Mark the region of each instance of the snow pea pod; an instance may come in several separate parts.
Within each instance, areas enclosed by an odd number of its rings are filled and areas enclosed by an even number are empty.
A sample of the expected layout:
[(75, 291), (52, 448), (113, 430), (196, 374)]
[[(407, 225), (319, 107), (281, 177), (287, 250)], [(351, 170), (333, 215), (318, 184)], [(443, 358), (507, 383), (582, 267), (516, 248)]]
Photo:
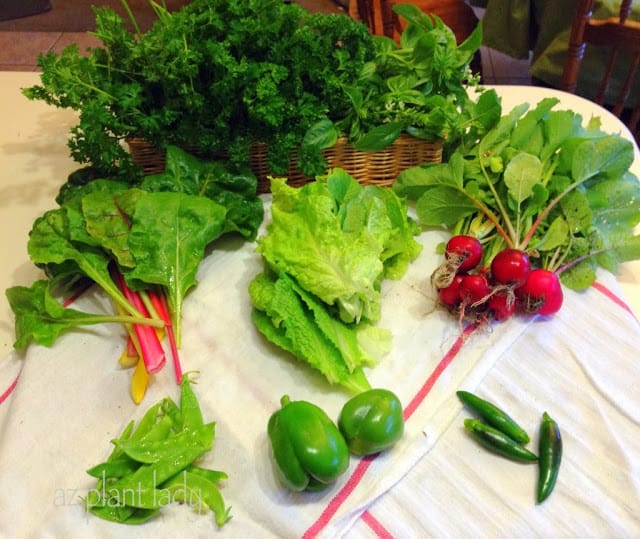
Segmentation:
[(230, 519), (229, 508), (225, 506), (224, 500), (220, 492), (215, 484), (207, 479), (203, 474), (195, 473), (185, 470), (169, 480), (162, 486), (162, 490), (168, 492), (172, 501), (187, 503), (197, 509), (201, 509), (203, 505), (212, 510), (215, 516), (216, 523), (220, 528)]
[(228, 479), (227, 473), (218, 470), (214, 470), (203, 468), (193, 464), (188, 466), (186, 470), (192, 474), (199, 475), (203, 476), (209, 481), (215, 484), (219, 483), (221, 481)]
[(85, 500), (86, 507), (91, 511), (95, 507), (116, 506), (137, 508), (152, 509), (160, 507), (162, 499), (157, 492), (157, 487), (181, 471), (198, 458), (205, 452), (202, 447), (194, 444), (184, 446), (180, 452), (170, 454), (151, 464), (143, 464), (133, 473), (98, 490), (96, 489), (90, 490)]
[(123, 455), (113, 459), (110, 459), (87, 470), (87, 473), (91, 476), (98, 479), (119, 479), (135, 471), (140, 465), (140, 464), (126, 455)]
[(167, 459), (191, 447), (198, 449), (203, 453), (211, 449), (215, 433), (215, 423), (209, 423), (199, 427), (195, 427), (183, 430), (174, 435), (157, 440), (143, 440), (131, 442), (127, 441), (122, 443), (121, 447), (125, 454), (140, 463), (152, 463)]
[(478, 419), (465, 419), (464, 424), (465, 428), (478, 443), (487, 449), (495, 453), (515, 461), (524, 462), (534, 462), (538, 460), (537, 456), (522, 445), (497, 429), (485, 423)]
[(356, 455), (371, 455), (390, 448), (402, 437), (404, 430), (404, 422), (402, 405), (398, 397), (391, 391), (384, 389), (372, 389), (358, 394), (346, 402), (341, 411), (338, 420), (338, 427), (343, 435), (351, 452)]
[(530, 440), (528, 433), (519, 425), (505, 412), (492, 403), (466, 391), (457, 391), (457, 395), (462, 402), (490, 425), (502, 432), (514, 440), (522, 444), (527, 444)]
[(554, 488), (557, 478), (562, 457), (562, 450), (563, 448), (561, 434), (557, 423), (551, 418), (547, 412), (544, 412), (540, 427), (539, 436), (539, 477), (537, 489), (537, 503), (541, 503), (550, 495)]
[(192, 389), (190, 380), (186, 372), (181, 383), (180, 409), (182, 418), (182, 428), (202, 427), (203, 423), (203, 417), (200, 405), (196, 396)]
[(312, 403), (304, 401), (291, 401), (286, 394), (281, 400), (281, 408), (272, 414), (268, 422), (268, 434), (272, 448), (272, 454), (277, 472), (283, 484), (292, 490), (299, 491), (307, 490), (312, 491), (321, 490), (336, 479), (347, 469), (349, 462), (349, 452), (346, 442), (337, 427), (322, 409)]

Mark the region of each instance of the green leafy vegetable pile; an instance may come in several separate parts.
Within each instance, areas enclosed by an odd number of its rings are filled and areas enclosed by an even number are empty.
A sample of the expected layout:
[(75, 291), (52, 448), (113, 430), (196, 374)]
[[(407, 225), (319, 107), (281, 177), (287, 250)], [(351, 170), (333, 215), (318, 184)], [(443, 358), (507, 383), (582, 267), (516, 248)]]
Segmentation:
[[(640, 219), (640, 182), (629, 170), (634, 158), (633, 144), (621, 135), (603, 133), (597, 117), (584, 124), (581, 115), (567, 110), (554, 110), (558, 100), (550, 98), (541, 101), (532, 110), (526, 102), (502, 117), (475, 145), (460, 147), (446, 164), (411, 168), (401, 173), (394, 187), (395, 192), (415, 200), (418, 219), (425, 226), (444, 226), (459, 239), (463, 236), (481, 241), (482, 251), (473, 275), (474, 287), (478, 293), (469, 300), (471, 278), (464, 281), (466, 272), (456, 271), (473, 249), (455, 253), (447, 249), (445, 263), (433, 273), (441, 299), (446, 296), (445, 304), (458, 310), (462, 303), (471, 315), (494, 316), (489, 301), (499, 292), (506, 293), (509, 308), (524, 298), (526, 311), (552, 315), (561, 305), (562, 295), (557, 279), (570, 288), (581, 291), (595, 280), (598, 266), (615, 273), (618, 263), (640, 258), (640, 237), (633, 232)], [(453, 293), (449, 286), (462, 287), (461, 293)], [(553, 303), (543, 307), (545, 299)]]
[[(169, 147), (167, 168), (164, 173), (148, 177), (135, 187), (117, 180), (97, 179), (80, 185), (65, 183), (57, 199), (59, 207), (50, 210), (36, 220), (29, 235), (28, 252), (33, 262), (45, 270), (49, 279), (36, 281), (31, 287), (16, 286), (5, 291), (16, 317), (16, 349), (24, 349), (32, 342), (51, 346), (61, 333), (76, 326), (106, 322), (124, 322), (149, 375), (157, 372), (164, 366), (165, 356), (154, 331), (145, 326), (165, 326), (172, 345), (177, 378), (181, 376), (176, 352), (180, 345), (182, 304), (186, 294), (196, 283), (196, 272), (209, 244), (226, 233), (238, 233), (248, 240), (254, 240), (263, 217), (263, 205), (257, 194), (257, 178), (250, 172), (228, 168), (219, 162), (203, 162), (174, 147)], [(98, 284), (123, 314), (117, 317), (84, 313), (61, 305), (55, 297), (83, 279)]]
[(268, 339), (318, 370), (332, 383), (338, 383), (356, 392), (370, 387), (361, 367), (374, 365), (379, 357), (388, 350), (391, 336), (387, 330), (375, 326), (381, 315), (381, 283), (384, 278), (400, 278), (411, 261), (419, 254), (421, 247), (413, 238), (418, 231), (416, 224), (407, 216), (406, 205), (392, 190), (371, 185), (363, 186), (341, 169), (334, 169), (329, 174), (299, 188), (288, 187), (284, 179), (272, 179), (273, 202), (266, 235), (258, 239), (258, 249), (265, 262), (265, 270), (252, 281), (249, 290), (254, 307), (253, 317), (257, 327)]
[(253, 142), (267, 144), (269, 171), (274, 174), (286, 174), (292, 154), (297, 151), (299, 169), (310, 177), (325, 174), (327, 165), (322, 152), (344, 134), (362, 151), (382, 150), (404, 132), (427, 140), (444, 139), (447, 145), (456, 145), (476, 124), (475, 104), (465, 90), (478, 84), (469, 67), (482, 42), (481, 25), (459, 47), (452, 31), (437, 17), (425, 14), (413, 5), (397, 5), (393, 9), (408, 22), (399, 44), (388, 38), (369, 34), (368, 27), (342, 14), (308, 13), (299, 5), (278, 0), (194, 0), (173, 14), (153, 3), (159, 19), (145, 35), (128, 31), (119, 15), (108, 8), (96, 8), (96, 35), (104, 45), (82, 54), (75, 45), (39, 56), (41, 84), (23, 90), (28, 98), (79, 111), (79, 124), (73, 127), (69, 144), (73, 158), (111, 176), (120, 171), (129, 175), (137, 169), (122, 142), (132, 137), (142, 137), (161, 149), (173, 144), (209, 156), (226, 153), (233, 162), (247, 162)]
[(114, 448), (107, 460), (89, 469), (88, 474), (98, 480), (96, 486), (89, 491), (84, 501), (86, 510), (103, 519), (129, 525), (144, 523), (154, 517), (165, 507), (172, 503), (186, 504), (201, 514), (211, 510), (219, 527), (223, 525), (231, 518), (217, 484), (227, 479), (227, 473), (198, 466), (195, 462), (212, 449), (215, 433), (215, 422), (204, 423), (201, 409), (188, 376), (184, 376), (181, 384), (180, 407), (169, 396), (149, 408), (136, 426), (132, 420), (120, 436), (112, 441)]
[(444, 139), (447, 147), (456, 147), (477, 122), (475, 102), (468, 95), (468, 88), (477, 87), (478, 77), (471, 72), (470, 65), (482, 42), (482, 26), (478, 25), (467, 39), (458, 46), (454, 32), (438, 17), (424, 12), (413, 4), (395, 4), (392, 9), (407, 22), (398, 44), (389, 37), (379, 36), (374, 37), (375, 57), (364, 66), (354, 84), (345, 84), (343, 88), (351, 100), (352, 107), (347, 115), (335, 124), (339, 133), (348, 133), (356, 148), (365, 151), (377, 151), (384, 148), (404, 132), (421, 139), (430, 140)]
[(39, 56), (43, 84), (25, 89), (27, 97), (80, 112), (80, 122), (72, 131), (70, 145), (73, 158), (80, 163), (90, 163), (103, 173), (114, 174), (118, 166), (129, 171), (133, 165), (130, 156), (120, 143), (128, 137), (141, 136), (163, 149), (167, 144), (194, 147), (206, 155), (221, 151), (228, 152), (232, 160), (246, 162), (252, 141), (268, 143), (270, 164), (273, 172), (286, 173), (292, 150), (298, 146), (308, 128), (327, 114), (332, 118), (342, 117), (349, 108), (348, 96), (341, 90), (342, 85), (352, 83), (365, 62), (373, 57), (372, 38), (366, 26), (342, 14), (311, 14), (298, 5), (277, 0), (193, 0), (178, 11), (169, 12), (152, 2), (159, 18), (148, 32), (141, 34), (129, 32), (118, 14), (106, 7), (95, 8), (97, 28), (95, 34), (104, 44), (83, 56), (74, 44), (60, 54), (50, 53)]

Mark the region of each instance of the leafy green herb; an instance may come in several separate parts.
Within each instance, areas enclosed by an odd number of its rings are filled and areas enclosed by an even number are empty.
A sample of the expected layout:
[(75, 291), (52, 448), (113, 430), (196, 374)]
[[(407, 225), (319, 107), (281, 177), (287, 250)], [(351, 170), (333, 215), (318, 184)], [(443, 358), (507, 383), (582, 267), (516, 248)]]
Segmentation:
[(349, 133), (357, 148), (366, 151), (378, 151), (391, 143), (404, 131), (416, 137), (429, 140), (444, 139), (449, 144), (457, 144), (470, 127), (472, 102), (467, 93), (468, 86), (477, 86), (477, 80), (471, 72), (469, 66), (482, 41), (482, 28), (479, 24), (466, 41), (458, 46), (454, 33), (436, 16), (425, 13), (414, 5), (400, 4), (393, 7), (394, 11), (408, 22), (398, 44), (386, 37), (375, 37), (376, 57), (364, 66), (357, 81), (346, 89), (353, 106), (346, 118), (338, 122), (341, 131)]
[[(168, 145), (195, 147), (206, 156), (228, 151), (233, 162), (247, 163), (250, 145), (256, 141), (268, 144), (270, 169), (275, 173), (286, 173), (292, 150), (300, 144), (310, 126), (325, 116), (333, 120), (344, 116), (350, 104), (341, 87), (353, 82), (363, 64), (373, 57), (372, 39), (366, 26), (341, 14), (310, 14), (297, 4), (273, 0), (217, 0), (194, 0), (175, 13), (153, 4), (159, 18), (145, 35), (128, 31), (120, 17), (108, 7), (95, 8), (96, 34), (103, 46), (88, 50), (85, 56), (73, 44), (59, 54), (51, 52), (40, 56), (38, 61), (42, 71), (41, 84), (23, 90), (27, 97), (79, 112), (79, 123), (72, 129), (69, 143), (73, 157), (77, 162), (93, 164), (102, 174), (113, 175), (119, 170), (128, 178), (136, 175), (131, 157), (121, 143), (131, 136), (143, 137), (163, 149)], [(318, 163), (311, 163), (303, 169), (318, 172)]]

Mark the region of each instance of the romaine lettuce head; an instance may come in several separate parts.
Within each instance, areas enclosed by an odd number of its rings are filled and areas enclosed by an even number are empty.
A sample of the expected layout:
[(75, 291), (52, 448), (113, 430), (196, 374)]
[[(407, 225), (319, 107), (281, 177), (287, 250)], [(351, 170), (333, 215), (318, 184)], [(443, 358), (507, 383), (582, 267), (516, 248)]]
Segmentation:
[(362, 319), (374, 322), (380, 319), (381, 311), (380, 285), (383, 277), (400, 277), (409, 262), (419, 253), (420, 247), (413, 237), (416, 231), (414, 223), (407, 218), (405, 205), (391, 190), (374, 186), (364, 187), (342, 169), (335, 169), (328, 174), (299, 188), (288, 186), (284, 179), (272, 179), (271, 186), (273, 200), (271, 208), (271, 220), (267, 226), (267, 234), (258, 240), (258, 250), (273, 269), (291, 275), (301, 287), (337, 309), (341, 320), (348, 323), (358, 322)]

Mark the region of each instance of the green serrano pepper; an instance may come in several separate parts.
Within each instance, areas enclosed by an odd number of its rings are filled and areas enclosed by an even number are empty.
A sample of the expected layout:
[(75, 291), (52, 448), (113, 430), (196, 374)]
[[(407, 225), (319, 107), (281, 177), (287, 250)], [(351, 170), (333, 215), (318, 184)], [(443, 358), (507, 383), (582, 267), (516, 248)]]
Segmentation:
[(478, 419), (465, 419), (464, 424), (465, 428), (478, 443), (487, 449), (495, 453), (515, 461), (524, 462), (533, 462), (537, 461), (538, 457), (519, 443), (500, 431), (485, 423)]
[(473, 411), (487, 422), (488, 424), (502, 432), (514, 440), (522, 444), (527, 444), (530, 440), (528, 433), (520, 426), (505, 412), (490, 402), (483, 399), (467, 391), (457, 391), (457, 395), (462, 402)]
[(547, 412), (544, 412), (540, 426), (539, 437), (539, 477), (537, 491), (537, 503), (543, 502), (551, 493), (555, 485), (562, 457), (562, 440), (559, 428), (556, 422), (551, 418)]

